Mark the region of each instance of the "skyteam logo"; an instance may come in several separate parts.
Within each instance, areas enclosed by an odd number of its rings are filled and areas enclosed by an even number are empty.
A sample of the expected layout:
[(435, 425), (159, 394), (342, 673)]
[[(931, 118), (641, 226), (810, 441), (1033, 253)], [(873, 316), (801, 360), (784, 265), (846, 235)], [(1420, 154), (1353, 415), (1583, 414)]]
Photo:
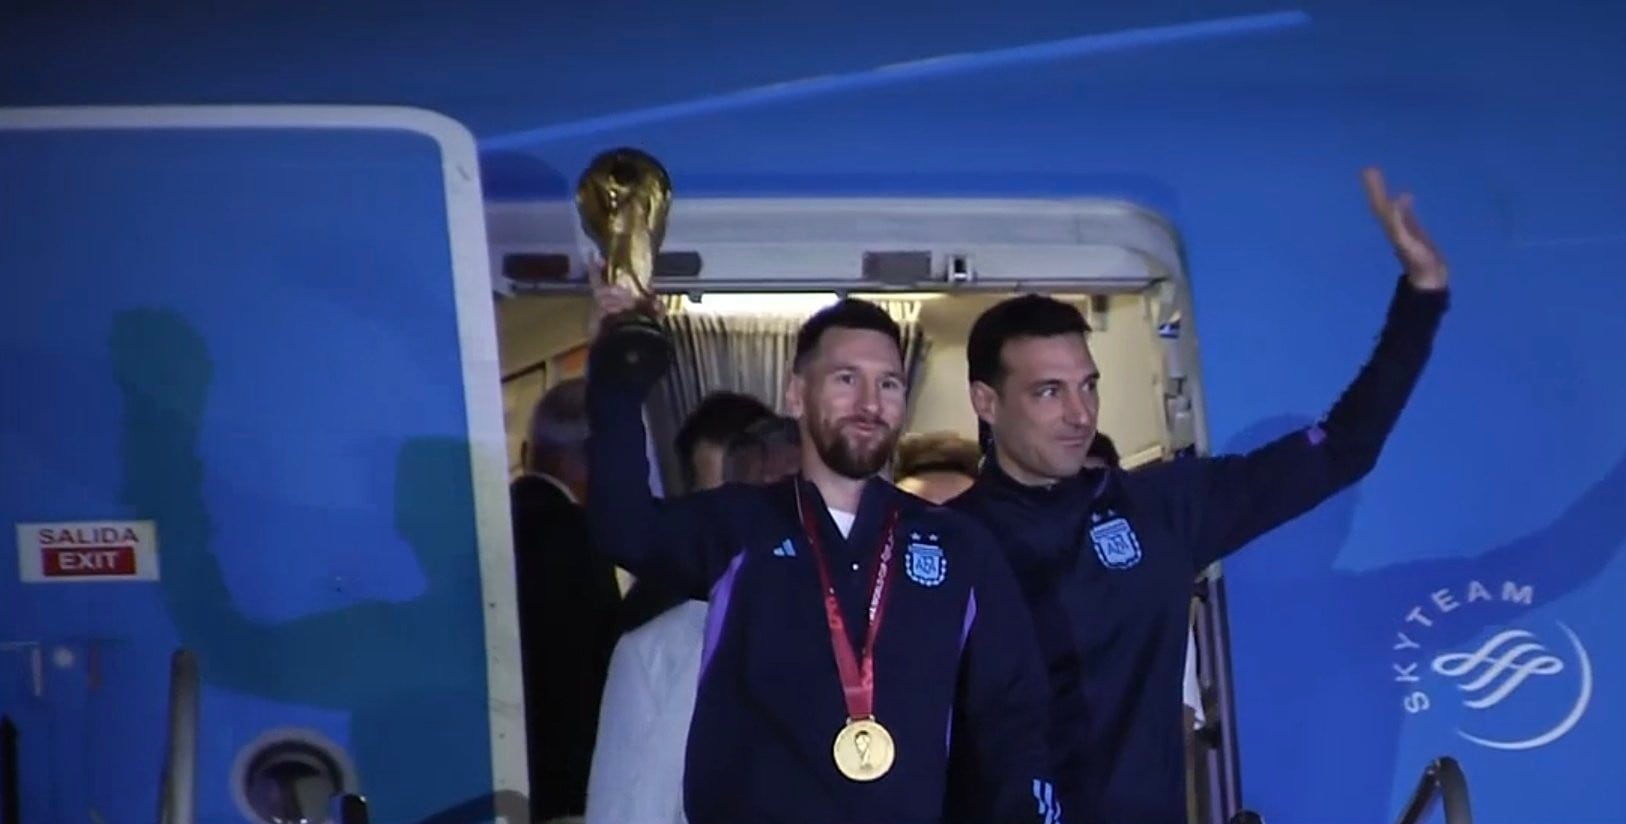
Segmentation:
[(1459, 719), (1455, 732), (1465, 740), (1487, 748), (1509, 751), (1532, 750), (1553, 743), (1575, 728), (1587, 711), (1593, 691), (1593, 671), (1588, 651), (1579, 636), (1564, 622), (1499, 625), (1468, 635), (1474, 616), (1474, 608), (1494, 604), (1530, 606), (1533, 602), (1533, 587), (1505, 581), (1498, 592), (1475, 580), (1460, 591), (1442, 589), (1431, 593), (1428, 605), (1415, 606), (1403, 620), (1392, 649), (1398, 654), (1393, 667), (1396, 681), (1406, 688), (1401, 704), (1406, 713), (1419, 714), (1437, 707), (1454, 707)]
[(1097, 512), (1091, 514), (1092, 524), (1090, 538), (1097, 557), (1105, 567), (1112, 569), (1127, 569), (1136, 566), (1142, 558), (1142, 550), (1135, 532), (1127, 520), (1111, 510), (1104, 514)]
[(926, 536), (924, 540), (919, 533), (911, 533), (911, 541), (906, 550), (905, 572), (910, 579), (921, 586), (934, 587), (941, 585), (946, 579), (946, 559), (943, 552), (936, 542), (939, 537), (935, 534)]

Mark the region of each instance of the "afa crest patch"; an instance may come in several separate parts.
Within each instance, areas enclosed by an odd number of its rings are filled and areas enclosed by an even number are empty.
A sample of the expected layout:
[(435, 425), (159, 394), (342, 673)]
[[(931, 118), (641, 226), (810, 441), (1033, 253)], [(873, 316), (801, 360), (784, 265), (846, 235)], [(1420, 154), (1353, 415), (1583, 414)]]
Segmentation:
[(1135, 566), (1142, 560), (1142, 550), (1137, 536), (1128, 521), (1120, 515), (1101, 522), (1092, 527), (1090, 536), (1095, 552), (1103, 566), (1112, 569), (1127, 569)]
[(936, 543), (937, 535), (928, 535), (923, 541), (920, 534), (914, 533), (906, 550), (905, 571), (908, 578), (921, 586), (934, 587), (941, 585), (946, 579), (947, 561), (941, 548)]

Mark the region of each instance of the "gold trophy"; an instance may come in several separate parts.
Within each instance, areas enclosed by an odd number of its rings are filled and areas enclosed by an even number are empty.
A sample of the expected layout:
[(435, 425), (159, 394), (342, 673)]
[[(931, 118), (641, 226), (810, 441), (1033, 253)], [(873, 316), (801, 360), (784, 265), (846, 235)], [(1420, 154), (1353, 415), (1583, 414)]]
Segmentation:
[(577, 204), (583, 229), (599, 250), (603, 260), (603, 283), (624, 287), (640, 299), (639, 307), (604, 318), (593, 348), (604, 350), (594, 359), (595, 367), (609, 373), (610, 379), (648, 388), (664, 374), (672, 362), (674, 347), (669, 336), (657, 321), (656, 296), (651, 285), (656, 255), (663, 240), (672, 191), (668, 173), (651, 155), (636, 149), (622, 147), (599, 154), (581, 176), (577, 190)]

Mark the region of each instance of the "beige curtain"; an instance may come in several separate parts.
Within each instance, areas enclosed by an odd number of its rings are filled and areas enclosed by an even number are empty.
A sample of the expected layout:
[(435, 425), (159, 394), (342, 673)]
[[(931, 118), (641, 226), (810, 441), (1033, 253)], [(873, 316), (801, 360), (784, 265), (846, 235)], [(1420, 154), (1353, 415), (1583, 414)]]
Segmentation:
[[(675, 437), (683, 421), (705, 395), (722, 389), (755, 396), (774, 409), (784, 412), (783, 396), (798, 331), (805, 318), (788, 316), (717, 315), (682, 312), (681, 301), (673, 301), (662, 319), (675, 344), (674, 367), (650, 394), (647, 408), (649, 424), (667, 490), (683, 488), (674, 447)], [(906, 380), (911, 391), (916, 386), (929, 343), (920, 327), (920, 302), (911, 300), (877, 300), (900, 325), (903, 336)]]

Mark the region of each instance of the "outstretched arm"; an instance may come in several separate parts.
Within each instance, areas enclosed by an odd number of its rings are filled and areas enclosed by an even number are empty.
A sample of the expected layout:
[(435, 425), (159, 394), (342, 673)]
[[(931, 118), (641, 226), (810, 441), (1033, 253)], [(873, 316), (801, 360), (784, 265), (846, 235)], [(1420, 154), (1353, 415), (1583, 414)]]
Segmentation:
[(1390, 199), (1380, 171), (1367, 169), (1364, 180), (1370, 205), (1405, 270), (1391, 303), (1386, 322), (1372, 356), (1319, 425), (1288, 435), (1245, 455), (1178, 462), (1163, 469), (1165, 479), (1177, 489), (1170, 501), (1172, 521), (1193, 551), (1194, 568), (1199, 570), (1279, 525), (1303, 513), (1365, 476), (1374, 466), (1429, 358), (1441, 317), (1448, 306), (1448, 267), (1414, 215), (1410, 194)]

